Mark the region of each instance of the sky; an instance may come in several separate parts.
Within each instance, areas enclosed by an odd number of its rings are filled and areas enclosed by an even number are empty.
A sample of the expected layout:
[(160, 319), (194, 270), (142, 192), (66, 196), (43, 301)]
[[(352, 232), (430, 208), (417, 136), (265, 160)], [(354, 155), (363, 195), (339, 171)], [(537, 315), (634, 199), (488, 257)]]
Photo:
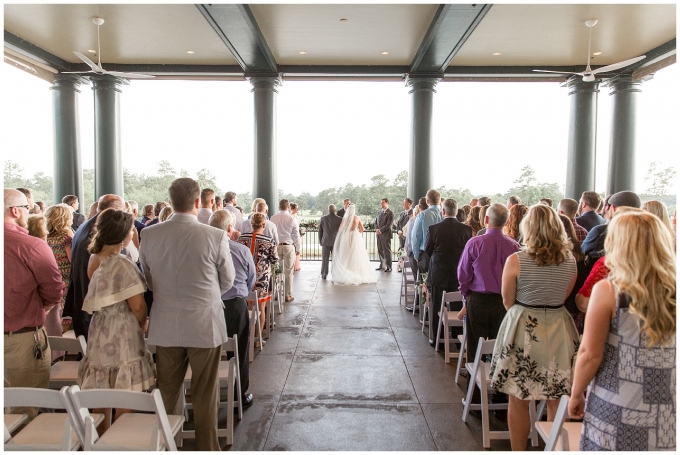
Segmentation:
[[(433, 187), (468, 188), (476, 195), (502, 193), (509, 189), (525, 165), (531, 165), (539, 182), (565, 184), (569, 106), (568, 91), (557, 83), (501, 83), (441, 82), (434, 97), (433, 155)], [(278, 189), (294, 194), (307, 191), (313, 194), (330, 187), (369, 184), (371, 176), (383, 174), (392, 181), (400, 171), (408, 170), (410, 99), (406, 85), (395, 82), (284, 82), (277, 96)], [(133, 81), (124, 87), (121, 96), (121, 123), (123, 166), (133, 172), (155, 175), (160, 160), (168, 160), (178, 172), (183, 168), (193, 175), (202, 168), (210, 169), (222, 191), (252, 191), (253, 155), (253, 100), (249, 82), (213, 81)], [(2, 145), (4, 159), (18, 162), (28, 177), (39, 171), (53, 175), (53, 126), (50, 84), (4, 63), (2, 67)], [(638, 109), (636, 190), (642, 192), (648, 187), (643, 178), (654, 160), (665, 166), (675, 166), (679, 147), (679, 72), (675, 64), (658, 72), (652, 80), (643, 84)], [(598, 102), (597, 168), (596, 191), (605, 191), (611, 117), (609, 89), (601, 86)], [(92, 86), (82, 86), (79, 97), (80, 139), (83, 168), (94, 167), (94, 128)]]

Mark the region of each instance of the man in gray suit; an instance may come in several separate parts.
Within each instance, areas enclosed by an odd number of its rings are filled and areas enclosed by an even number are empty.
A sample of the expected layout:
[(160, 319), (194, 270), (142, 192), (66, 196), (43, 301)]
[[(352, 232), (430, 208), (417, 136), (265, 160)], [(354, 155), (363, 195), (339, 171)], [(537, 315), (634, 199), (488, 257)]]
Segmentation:
[(322, 247), (322, 262), (321, 275), (322, 279), (326, 279), (328, 272), (328, 268), (330, 256), (333, 250), (334, 243), (342, 220), (342, 218), (337, 215), (335, 205), (331, 204), (328, 208), (329, 214), (320, 218), (318, 232), (319, 242)]
[(391, 241), (393, 236), (392, 233), (392, 226), (394, 217), (393, 213), (389, 208), (389, 202), (387, 198), (383, 198), (381, 201), (381, 210), (377, 213), (375, 225), (376, 227), (376, 236), (378, 249), (378, 253), (380, 258), (380, 266), (375, 270), (383, 270), (383, 265), (386, 272), (392, 272), (392, 262)]
[(144, 228), (145, 236), (140, 248), (140, 259), (149, 289), (154, 292), (154, 302), (149, 324), (148, 343), (157, 346), (157, 380), (167, 414), (174, 413), (188, 365), (192, 368), (191, 386), (196, 436), (196, 450), (220, 450), (217, 434), (217, 417), (219, 398), (218, 373), (222, 344), (228, 339), (221, 296), (233, 286), (235, 275), (227, 234), (222, 230), (198, 222), (197, 216), (200, 205), (200, 188), (197, 182), (189, 178), (180, 178), (173, 181), (169, 189), (170, 202), (175, 212), (168, 221)]

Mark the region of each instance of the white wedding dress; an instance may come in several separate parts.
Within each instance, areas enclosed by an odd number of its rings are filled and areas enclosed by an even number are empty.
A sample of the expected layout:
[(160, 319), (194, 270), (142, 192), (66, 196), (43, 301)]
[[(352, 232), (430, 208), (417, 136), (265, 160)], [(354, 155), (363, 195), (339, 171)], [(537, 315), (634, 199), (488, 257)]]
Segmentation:
[(337, 285), (356, 285), (372, 283), (376, 283), (377, 279), (369, 258), (361, 235), (357, 227), (351, 229), (355, 214), (355, 205), (350, 205), (345, 213), (335, 240), (333, 250), (333, 257), (331, 271), (332, 282)]

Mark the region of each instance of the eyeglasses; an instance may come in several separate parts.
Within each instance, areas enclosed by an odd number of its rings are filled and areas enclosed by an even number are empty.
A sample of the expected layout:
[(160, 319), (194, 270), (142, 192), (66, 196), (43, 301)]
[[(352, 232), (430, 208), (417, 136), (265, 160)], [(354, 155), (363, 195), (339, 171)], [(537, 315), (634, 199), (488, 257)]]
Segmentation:
[(21, 205), (17, 206), (10, 206), (10, 208), (17, 208), (22, 207), (26, 209), (26, 210), (30, 210), (30, 206), (28, 205)]

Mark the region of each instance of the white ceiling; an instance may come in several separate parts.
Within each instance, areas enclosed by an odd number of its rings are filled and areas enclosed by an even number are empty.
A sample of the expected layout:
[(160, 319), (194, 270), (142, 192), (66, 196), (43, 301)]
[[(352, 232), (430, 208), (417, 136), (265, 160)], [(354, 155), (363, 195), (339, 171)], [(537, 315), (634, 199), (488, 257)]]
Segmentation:
[[(594, 17), (600, 21), (593, 30), (593, 52), (601, 51), (602, 55), (593, 59), (592, 64), (608, 64), (636, 56), (676, 37), (676, 8), (674, 4), (652, 5), (647, 4), (601, 5), (563, 4), (546, 5), (532, 4), (516, 5), (498, 4), (493, 6), (452, 62), (452, 66), (523, 66), (584, 65), (587, 51), (588, 30), (582, 22)], [(4, 29), (70, 62), (78, 61), (71, 51), (76, 50), (93, 57), (87, 50), (96, 48), (96, 27), (89, 18), (96, 15), (107, 20), (101, 28), (102, 62), (128, 64), (191, 64), (236, 65), (236, 60), (193, 4), (153, 5), (128, 4), (84, 5), (74, 4), (4, 4)], [(434, 4), (342, 4), (252, 4), (251, 9), (277, 62), (282, 65), (410, 65), (438, 6)]]

